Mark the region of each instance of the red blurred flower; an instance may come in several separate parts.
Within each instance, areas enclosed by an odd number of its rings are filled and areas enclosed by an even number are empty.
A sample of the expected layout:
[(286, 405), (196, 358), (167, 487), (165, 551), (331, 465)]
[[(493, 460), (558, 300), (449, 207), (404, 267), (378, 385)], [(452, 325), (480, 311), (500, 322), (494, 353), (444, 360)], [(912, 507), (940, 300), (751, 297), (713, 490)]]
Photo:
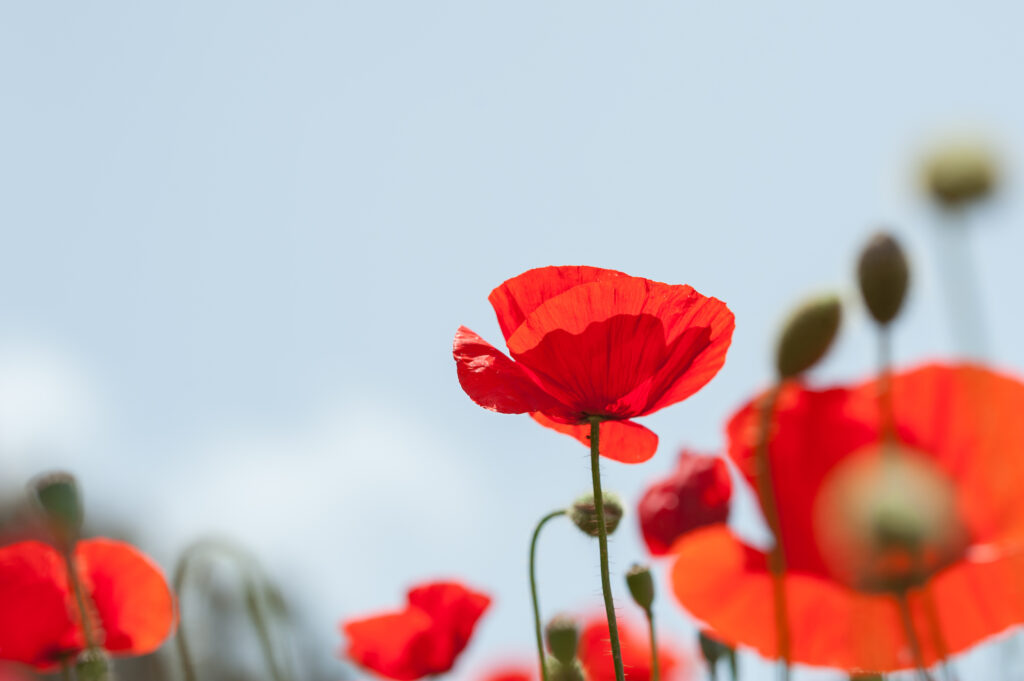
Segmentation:
[(722, 301), (703, 296), (689, 286), (665, 284), (584, 265), (533, 269), (503, 283), (489, 295), (512, 359), (463, 326), (455, 335), (453, 352), (462, 389), (480, 406), (503, 413), (530, 413), (538, 422), (589, 444), (589, 415), (609, 419), (601, 425), (600, 450), (604, 456), (631, 464), (651, 458), (657, 446), (657, 435), (632, 420), (687, 398), (707, 383), (723, 365), (734, 326), (734, 317)]
[(453, 582), (436, 582), (415, 587), (407, 593), (407, 607), (403, 610), (344, 622), (342, 628), (348, 640), (347, 656), (354, 661), (387, 677), (401, 681), (407, 681), (448, 671), (467, 644), (477, 622), (492, 601), (489, 597)]
[[(979, 367), (930, 365), (892, 377), (893, 418), (899, 443), (919, 453), (952, 486), (958, 541), (955, 554), (929, 566), (924, 588), (910, 588), (907, 599), (926, 665), (934, 664), (944, 653), (958, 653), (1024, 620), (1024, 587), (1020, 577), (1024, 562), (1024, 505), (1019, 502), (1024, 483), (1024, 383)], [(879, 385), (873, 380), (855, 387), (816, 391), (791, 383), (779, 395), (769, 446), (770, 461), (780, 519), (782, 548), (787, 562), (786, 589), (794, 662), (855, 670), (889, 671), (914, 665), (894, 594), (850, 587), (823, 550), (821, 526), (815, 527), (815, 510), (839, 465), (871, 455), (880, 439)], [(764, 553), (741, 542), (724, 526), (712, 526), (686, 536), (675, 546), (678, 558), (673, 574), (674, 590), (683, 605), (727, 643), (752, 646), (768, 657), (777, 657), (771, 577)], [(757, 399), (740, 410), (729, 423), (729, 455), (753, 486), (759, 411)]]
[(732, 486), (727, 467), (724, 461), (717, 457), (700, 456), (684, 450), (680, 455), (675, 470), (666, 478), (654, 484), (645, 491), (638, 505), (638, 514), (643, 536), (650, 552), (655, 555), (667, 554), (676, 539), (690, 531), (711, 524), (725, 522), (728, 518)]
[[(607, 620), (602, 617), (594, 617), (581, 631), (578, 650), (578, 657), (587, 675), (588, 681), (616, 681)], [(620, 617), (617, 622), (625, 677), (626, 681), (651, 681), (651, 662), (649, 638), (646, 625), (634, 625), (630, 621)], [(678, 678), (684, 670), (683, 656), (660, 641), (658, 650), (661, 678), (667, 681)]]
[[(39, 541), (24, 541), (0, 549), (0, 659), (22, 662), (43, 669), (53, 666), (83, 650), (85, 642), (77, 605), (62, 556), (52, 547)], [(175, 601), (166, 581), (158, 567), (146, 556), (131, 546), (114, 540), (99, 538), (79, 541), (74, 552), (80, 580), (94, 608), (92, 624), (100, 645), (111, 654), (142, 655), (156, 650), (171, 632), (176, 620)]]
[(537, 677), (537, 669), (536, 665), (506, 665), (490, 670), (482, 676), (483, 681), (534, 681)]

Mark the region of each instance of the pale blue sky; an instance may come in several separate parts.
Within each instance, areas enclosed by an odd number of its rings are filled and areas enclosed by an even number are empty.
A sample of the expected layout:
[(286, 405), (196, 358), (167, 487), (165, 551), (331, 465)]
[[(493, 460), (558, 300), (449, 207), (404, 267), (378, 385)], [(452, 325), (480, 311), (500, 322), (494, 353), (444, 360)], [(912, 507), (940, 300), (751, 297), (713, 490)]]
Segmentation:
[[(0, 427), (0, 483), (14, 491), (39, 468), (60, 464), (81, 472), (94, 513), (142, 527), (141, 542), (167, 565), (186, 540), (210, 530), (237, 535), (288, 581), (320, 632), (325, 659), (341, 642), (332, 627), (341, 616), (398, 603), (405, 585), (428, 575), (458, 575), (498, 596), (458, 674), (463, 679), (489, 660), (532, 651), (523, 557), (533, 521), (589, 486), (585, 449), (520, 417), (491, 415), (472, 404), (458, 387), (449, 345), (459, 323), (500, 341), (486, 294), (507, 277), (546, 264), (593, 264), (695, 288), (726, 301), (738, 317), (734, 345), (722, 374), (702, 393), (645, 421), (661, 435), (662, 451), (644, 466), (606, 465), (606, 485), (634, 502), (646, 482), (671, 468), (677, 447), (719, 448), (723, 419), (767, 380), (773, 329), (791, 303), (809, 291), (839, 286), (853, 304), (851, 271), (856, 249), (875, 226), (892, 225), (916, 261), (913, 297), (895, 338), (899, 361), (945, 356), (951, 348), (930, 232), (934, 217), (915, 190), (915, 159), (938, 135), (966, 130), (987, 135), (1010, 161), (1024, 157), (1021, 7), (1011, 2), (615, 2), (604, 0), (293, 2), (11, 2), (0, 6)], [(1024, 368), (1020, 298), (1019, 178), (1010, 172), (1005, 200), (974, 219), (992, 353), (1004, 367)], [(542, 592), (546, 613), (597, 607), (596, 547), (566, 527), (553, 526), (542, 544)], [(854, 306), (837, 350), (819, 372), (822, 380), (859, 376), (873, 365), (870, 330)], [(618, 574), (642, 554), (633, 518), (612, 544)], [(687, 630), (667, 597), (659, 606), (679, 637)]]

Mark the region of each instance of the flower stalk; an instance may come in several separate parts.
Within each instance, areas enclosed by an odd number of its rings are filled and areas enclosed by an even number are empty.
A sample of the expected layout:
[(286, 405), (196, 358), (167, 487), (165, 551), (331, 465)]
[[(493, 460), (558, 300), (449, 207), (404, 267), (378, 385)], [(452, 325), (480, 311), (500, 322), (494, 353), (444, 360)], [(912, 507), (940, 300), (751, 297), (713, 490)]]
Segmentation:
[(934, 681), (927, 670), (924, 661), (920, 641), (913, 623), (906, 591), (895, 594), (902, 623), (911, 651), (915, 666), (917, 669), (920, 681)]
[(530, 544), (529, 557), (529, 576), (537, 647), (542, 681), (548, 681), (548, 676), (541, 621), (535, 571), (536, 563), (536, 549), (539, 536), (544, 525), (553, 519), (566, 514), (565, 509), (559, 509), (544, 516), (535, 527)]
[(602, 590), (609, 630), (611, 649), (615, 672), (616, 681), (624, 681), (624, 674), (621, 650), (611, 588), (608, 552), (607, 530), (605, 525), (604, 504), (600, 476), (600, 453), (599, 446), (600, 424), (603, 419), (599, 416), (590, 416), (590, 425), (591, 470), (595, 508), (598, 522), (598, 537)]

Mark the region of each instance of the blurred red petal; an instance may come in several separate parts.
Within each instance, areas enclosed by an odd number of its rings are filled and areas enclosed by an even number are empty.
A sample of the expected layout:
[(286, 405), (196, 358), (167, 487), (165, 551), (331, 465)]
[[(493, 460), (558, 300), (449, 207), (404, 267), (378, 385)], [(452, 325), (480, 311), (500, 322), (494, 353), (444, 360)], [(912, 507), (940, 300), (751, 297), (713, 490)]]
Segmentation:
[(56, 550), (49, 545), (36, 541), (25, 541), (0, 547), (0, 648), (0, 659), (19, 662), (42, 668), (53, 666), (64, 654), (75, 654), (83, 645), (72, 610), (64, 562)]
[(400, 681), (411, 681), (436, 672), (423, 664), (422, 657), (430, 652), (430, 635), (432, 620), (426, 613), (418, 609), (411, 609), (406, 611), (381, 615), (357, 620), (351, 620), (344, 623), (343, 630), (348, 640), (347, 656), (353, 661), (386, 677)]
[[(807, 573), (790, 572), (785, 575), (793, 660), (807, 664), (854, 670), (887, 672), (914, 666), (894, 596), (857, 592), (827, 578)], [(772, 582), (764, 553), (743, 544), (724, 526), (712, 526), (684, 536), (673, 548), (678, 558), (672, 573), (673, 592), (688, 611), (715, 631), (716, 637), (732, 645), (749, 645), (768, 658), (777, 658)], [(948, 654), (959, 653), (1021, 621), (1024, 610), (1024, 588), (1017, 578), (1024, 564), (1019, 557), (984, 563), (962, 562), (939, 574), (928, 586), (938, 614), (938, 623)], [(911, 591), (909, 602), (925, 662), (930, 666), (941, 659), (928, 610), (925, 591)]]
[(668, 477), (655, 483), (645, 491), (638, 505), (638, 516), (642, 534), (650, 552), (654, 555), (663, 555), (669, 552), (674, 542), (684, 534), (706, 525), (724, 522), (728, 519), (732, 484), (725, 461), (718, 457), (700, 456), (684, 450), (680, 455), (676, 467)]
[[(655, 454), (658, 443), (658, 435), (635, 421), (605, 421), (600, 424), (599, 450), (602, 456), (624, 463), (638, 463), (648, 460)], [(576, 425), (559, 423), (541, 413), (532, 413), (532, 418), (542, 425), (572, 437), (588, 447), (590, 446), (590, 424)]]
[(107, 651), (117, 654), (142, 655), (156, 650), (170, 634), (176, 622), (176, 605), (169, 586), (159, 567), (144, 554), (126, 543), (101, 538), (80, 541), (76, 548), (76, 558), (79, 564), (79, 570), (88, 585), (104, 636), (103, 646)]
[[(578, 657), (586, 672), (589, 681), (615, 681), (614, 663), (611, 654), (610, 636), (607, 621), (604, 617), (593, 617), (583, 628), (580, 634), (578, 649)], [(646, 625), (635, 624), (629, 619), (618, 617), (617, 621), (625, 681), (651, 681), (651, 662), (649, 636)], [(681, 666), (682, 655), (665, 644), (663, 635), (658, 647), (660, 673), (663, 679), (672, 679)]]

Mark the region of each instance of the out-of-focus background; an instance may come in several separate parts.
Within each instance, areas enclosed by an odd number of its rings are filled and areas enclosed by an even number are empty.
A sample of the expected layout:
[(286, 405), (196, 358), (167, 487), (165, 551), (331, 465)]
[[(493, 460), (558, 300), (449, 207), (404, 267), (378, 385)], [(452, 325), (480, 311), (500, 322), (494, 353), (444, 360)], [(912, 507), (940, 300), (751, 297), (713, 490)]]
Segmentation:
[[(132, 539), (170, 570), (181, 549), (198, 536), (226, 536), (248, 547), (281, 585), (302, 624), (301, 661), (311, 678), (341, 678), (339, 618), (399, 605), (406, 586), (425, 577), (455, 576), (494, 594), (496, 601), (453, 676), (470, 680), (495, 661), (532, 657), (525, 551), (534, 521), (589, 488), (587, 450), (520, 417), (488, 414), (462, 394), (450, 354), (453, 331), (464, 323), (498, 345), (501, 337), (485, 296), (505, 279), (541, 264), (592, 264), (672, 283), (688, 283), (729, 303), (738, 321), (724, 371), (698, 396), (645, 420), (662, 437), (659, 455), (644, 465), (605, 464), (605, 484), (633, 505), (646, 484), (671, 469), (680, 446), (715, 452), (728, 414), (768, 381), (774, 331), (789, 306), (810, 291), (838, 287), (851, 302), (839, 346), (816, 376), (822, 381), (859, 377), (874, 366), (874, 344), (851, 286), (854, 254), (873, 229), (889, 226), (906, 242), (915, 262), (912, 298), (894, 338), (897, 361), (909, 364), (954, 352), (939, 261), (967, 245), (978, 272), (989, 358), (1014, 372), (1024, 367), (1020, 258), (1024, 244), (1015, 160), (1024, 158), (1024, 96), (1019, 86), (1024, 8), (1009, 2), (752, 3), (468, 0), (245, 2), (6, 2), (0, 14), (0, 493), (11, 503), (34, 473), (61, 466), (79, 474), (93, 525)], [(982, 136), (1001, 153), (1006, 171), (998, 201), (968, 216), (971, 238), (953, 246), (936, 239), (939, 217), (918, 190), (918, 160), (937, 140), (960, 134)], [(540, 574), (544, 612), (592, 612), (600, 606), (596, 546), (566, 523), (554, 523), (542, 538)], [(612, 541), (612, 560), (623, 613), (635, 615), (620, 574), (645, 553), (632, 515)], [(1024, 662), (1013, 643), (995, 643), (957, 663), (971, 675)], [(657, 605), (667, 638), (692, 648), (692, 627), (666, 593)], [(743, 497), (733, 519), (750, 537), (764, 536), (749, 498)], [(768, 678), (769, 667), (744, 655), (747, 678)]]

